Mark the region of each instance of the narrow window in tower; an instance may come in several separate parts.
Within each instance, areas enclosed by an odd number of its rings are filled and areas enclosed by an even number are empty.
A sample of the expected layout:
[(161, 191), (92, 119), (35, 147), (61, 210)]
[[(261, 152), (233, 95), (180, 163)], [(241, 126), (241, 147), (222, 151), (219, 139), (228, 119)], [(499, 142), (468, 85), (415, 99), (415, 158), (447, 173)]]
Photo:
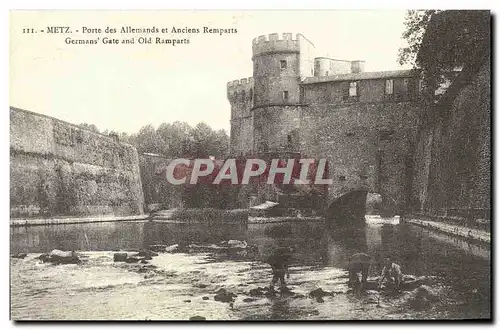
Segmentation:
[(245, 92), (243, 89), (241, 97), (242, 102), (246, 101), (245, 100)]
[(285, 60), (280, 60), (280, 67), (282, 70), (287, 68), (287, 61)]
[(358, 83), (356, 82), (350, 82), (349, 87), (349, 95), (350, 97), (359, 95), (358, 94)]
[(329, 76), (329, 71), (326, 71), (326, 74), (324, 75)]
[(394, 83), (393, 79), (389, 79), (385, 81), (385, 94), (388, 95), (393, 95), (394, 89)]
[(288, 97), (289, 97), (288, 91), (283, 91), (282, 95), (283, 101), (287, 102), (288, 101)]
[(253, 90), (251, 87), (249, 96), (250, 98), (250, 102), (254, 101), (253, 100)]

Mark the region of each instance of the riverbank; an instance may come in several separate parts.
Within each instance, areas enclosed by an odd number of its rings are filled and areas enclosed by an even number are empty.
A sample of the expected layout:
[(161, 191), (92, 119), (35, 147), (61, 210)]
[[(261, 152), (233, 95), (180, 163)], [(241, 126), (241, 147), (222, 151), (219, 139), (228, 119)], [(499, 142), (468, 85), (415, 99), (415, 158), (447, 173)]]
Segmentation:
[(198, 209), (176, 209), (164, 210), (149, 214), (126, 216), (107, 216), (85, 217), (67, 217), (45, 218), (34, 218), (10, 219), (10, 224), (12, 227), (27, 226), (50, 225), (75, 224), (106, 222), (131, 221), (140, 221), (147, 220), (171, 223), (192, 223), (209, 224), (228, 223), (247, 223), (248, 219), (248, 210), (239, 210), (241, 209), (227, 210), (206, 208)]
[(138, 221), (145, 220), (150, 216), (146, 214), (141, 215), (125, 216), (112, 216), (90, 217), (74, 217), (46, 218), (40, 218), (10, 219), (10, 227), (31, 226), (51, 225), (72, 224), (97, 223), (102, 222), (129, 221)]
[(462, 226), (441, 222), (409, 216), (410, 217), (404, 217), (402, 221), (422, 227), (431, 229), (451, 235), (456, 236), (469, 240), (479, 242), (485, 244), (491, 244), (491, 236), (490, 232), (483, 230)]

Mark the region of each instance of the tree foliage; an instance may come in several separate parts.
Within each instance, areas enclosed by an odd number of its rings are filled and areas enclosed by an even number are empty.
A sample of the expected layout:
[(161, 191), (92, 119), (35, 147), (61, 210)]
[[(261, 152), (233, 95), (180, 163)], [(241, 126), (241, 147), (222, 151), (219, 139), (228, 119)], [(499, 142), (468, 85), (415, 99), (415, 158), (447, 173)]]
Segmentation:
[(152, 125), (148, 125), (141, 128), (139, 132), (128, 137), (125, 141), (137, 147), (139, 153), (153, 153), (162, 155), (172, 158), (197, 158), (213, 156), (217, 158), (223, 158), (227, 156), (229, 152), (229, 138), (227, 134), (224, 130), (214, 130), (205, 123), (200, 123), (193, 127), (184, 122), (177, 121), (172, 123), (162, 123), (156, 130)]
[(406, 26), (402, 36), (407, 42), (408, 46), (399, 49), (398, 60), (400, 65), (409, 64), (416, 67), (416, 59), (422, 40), (423, 36), (433, 14), (437, 13), (437, 10), (409, 10), (406, 15), (404, 25)]
[(217, 158), (225, 158), (229, 153), (229, 137), (224, 129), (216, 130), (213, 129), (205, 123), (199, 123), (194, 128), (185, 122), (176, 121), (172, 123), (162, 123), (156, 128), (150, 124), (142, 127), (137, 133), (131, 134), (106, 130), (100, 132), (95, 125), (83, 123), (79, 125), (82, 128), (106, 135), (114, 135), (118, 136), (120, 141), (131, 144), (137, 148), (139, 153), (152, 153), (162, 155), (171, 158), (199, 158), (213, 156)]
[(402, 36), (407, 42), (409, 46), (399, 49), (398, 59), (401, 64), (411, 64), (422, 71), (424, 85), (431, 96), (440, 84), (457, 70), (467, 67), (471, 67), (483, 61), (485, 55), (490, 53), (490, 12), (474, 10), (447, 10), (443, 11), (431, 10), (409, 10), (405, 19), (405, 30)]

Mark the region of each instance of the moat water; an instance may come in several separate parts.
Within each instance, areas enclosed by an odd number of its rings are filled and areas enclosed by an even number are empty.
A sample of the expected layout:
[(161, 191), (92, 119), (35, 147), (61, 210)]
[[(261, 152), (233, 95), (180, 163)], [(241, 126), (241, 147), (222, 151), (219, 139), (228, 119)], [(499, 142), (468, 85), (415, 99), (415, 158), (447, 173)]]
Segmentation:
[[(364, 229), (339, 233), (326, 231), (321, 223), (250, 224), (246, 226), (227, 225), (216, 228), (190, 225), (153, 222), (116, 222), (106, 223), (24, 227), (11, 228), (11, 253), (29, 253), (25, 259), (11, 259), (11, 317), (15, 320), (187, 320), (192, 316), (198, 315), (210, 320), (312, 320), (367, 319), (473, 319), (490, 317), (490, 251), (488, 247), (472, 245), (461, 240), (406, 224), (392, 225), (367, 225)], [(401, 267), (404, 274), (419, 276), (435, 276), (436, 280), (429, 289), (439, 298), (424, 309), (415, 309), (409, 303), (411, 292), (395, 294), (379, 294), (375, 300), (369, 295), (356, 295), (348, 291), (346, 266), (350, 255), (357, 252), (365, 252), (373, 256), (375, 261), (371, 268), (371, 276), (378, 276), (381, 269), (379, 262), (384, 255), (390, 254)], [(228, 239), (243, 240), (259, 249), (241, 253), (213, 252), (161, 253), (146, 265), (113, 262), (113, 252), (119, 250), (139, 250), (155, 244), (217, 244)], [(268, 286), (272, 276), (270, 267), (262, 261), (262, 252), (276, 246), (294, 246), (294, 255), (287, 284), (294, 294), (271, 297), (251, 297), (248, 290)], [(36, 257), (53, 249), (74, 250), (86, 257), (83, 263), (76, 265), (54, 265), (40, 262)], [(215, 292), (221, 287), (237, 295), (233, 304), (214, 301)], [(308, 297), (309, 292), (318, 288), (337, 293), (333, 296), (324, 297), (323, 303)]]

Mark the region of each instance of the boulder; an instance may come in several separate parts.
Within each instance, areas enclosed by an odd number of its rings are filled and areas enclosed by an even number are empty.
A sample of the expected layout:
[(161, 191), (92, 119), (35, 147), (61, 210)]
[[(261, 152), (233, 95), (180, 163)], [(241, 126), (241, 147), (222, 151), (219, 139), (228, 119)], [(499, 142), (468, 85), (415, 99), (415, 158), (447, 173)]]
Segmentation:
[(216, 291), (216, 296), (215, 294), (214, 299), (215, 301), (226, 302), (232, 302), (234, 301), (234, 297), (236, 297), (238, 296), (233, 293), (229, 292), (223, 288)]
[(135, 257), (141, 257), (146, 260), (151, 260), (153, 256), (158, 256), (158, 253), (148, 250), (142, 250), (132, 256)]
[(78, 256), (75, 251), (63, 251), (55, 249), (49, 254), (43, 254), (38, 257), (42, 262), (49, 262), (55, 264), (77, 264), (81, 262), (80, 258)]
[(167, 252), (172, 252), (176, 251), (179, 247), (179, 244), (175, 244), (173, 245), (172, 245), (165, 247), (164, 251)]
[(256, 300), (255, 298), (245, 298), (244, 297), (243, 302), (252, 302)]
[(120, 252), (118, 253), (114, 253), (113, 258), (114, 262), (126, 262), (127, 258), (128, 260), (128, 254), (126, 253)]
[(425, 285), (421, 285), (421, 286), (414, 290), (410, 293), (410, 297), (408, 303), (410, 307), (416, 310), (420, 310), (428, 308), (435, 302), (437, 302), (439, 299), (438, 295), (429, 287)]
[(206, 320), (206, 318), (202, 316), (197, 315), (195, 316), (190, 317), (190, 319), (188, 320), (193, 321), (202, 321)]
[(246, 241), (233, 240), (229, 240), (227, 243), (228, 247), (232, 248), (236, 248), (243, 249), (247, 248), (247, 244)]
[(25, 253), (19, 253), (11, 255), (11, 258), (23, 259), (28, 255)]
[(38, 257), (36, 258), (38, 259), (45, 263), (46, 262), (50, 262), (50, 258), (49, 254), (44, 254), (46, 253), (42, 254)]
[(201, 298), (204, 300), (209, 300), (209, 297), (205, 296)]
[(165, 249), (166, 251), (167, 246), (165, 245), (160, 244), (157, 244), (153, 245), (149, 245), (149, 250), (159, 253), (166, 252)]
[(50, 253), (51, 258), (52, 257), (61, 258), (71, 258), (76, 256), (76, 252), (74, 251), (63, 251), (55, 249)]
[(329, 296), (333, 295), (329, 292), (325, 291), (321, 288), (319, 288), (314, 290), (309, 293), (309, 296), (313, 298), (321, 298), (325, 296)]
[(144, 260), (143, 259), (143, 258), (136, 257), (132, 256), (134, 257), (129, 257), (124, 261), (127, 263), (137, 263)]

